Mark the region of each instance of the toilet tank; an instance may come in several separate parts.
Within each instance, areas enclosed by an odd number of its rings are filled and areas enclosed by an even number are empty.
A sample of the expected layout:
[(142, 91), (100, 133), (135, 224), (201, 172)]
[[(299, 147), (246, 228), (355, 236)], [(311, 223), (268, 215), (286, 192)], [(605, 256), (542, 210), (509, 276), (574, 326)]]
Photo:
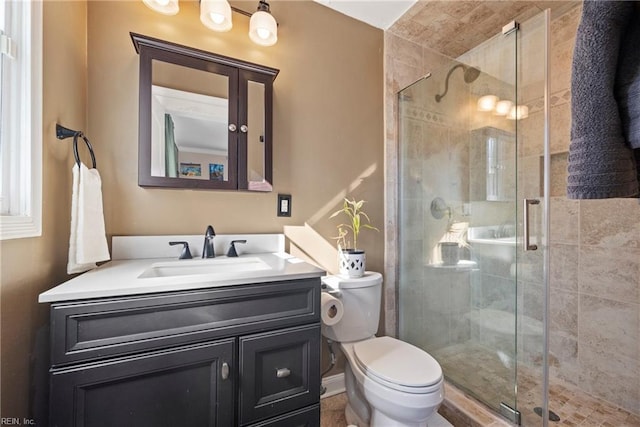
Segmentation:
[(329, 339), (339, 342), (346, 342), (357, 341), (372, 337), (377, 332), (380, 316), (382, 274), (375, 272), (366, 272), (362, 278), (345, 278), (338, 275), (322, 277), (323, 287), (342, 302), (344, 309), (343, 317), (337, 324), (330, 326), (322, 324), (322, 334)]

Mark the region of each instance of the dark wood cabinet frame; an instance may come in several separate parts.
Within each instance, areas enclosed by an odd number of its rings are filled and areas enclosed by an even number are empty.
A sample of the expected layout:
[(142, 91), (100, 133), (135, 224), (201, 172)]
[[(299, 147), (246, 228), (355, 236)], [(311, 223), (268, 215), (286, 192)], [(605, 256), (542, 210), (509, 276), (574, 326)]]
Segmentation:
[[(232, 190), (247, 190), (251, 188), (247, 174), (247, 133), (240, 132), (240, 125), (247, 124), (248, 108), (248, 81), (254, 81), (265, 85), (264, 172), (264, 179), (269, 185), (256, 186), (262, 191), (269, 191), (273, 184), (272, 152), (273, 148), (273, 82), (280, 70), (264, 66), (130, 32), (135, 49), (140, 56), (139, 73), (139, 139), (138, 162), (138, 186), (145, 187)], [(151, 175), (151, 112), (152, 60), (156, 60), (227, 76), (229, 80), (229, 122), (237, 125), (237, 131), (229, 130), (228, 149), (228, 181), (198, 180), (178, 177), (174, 178)]]

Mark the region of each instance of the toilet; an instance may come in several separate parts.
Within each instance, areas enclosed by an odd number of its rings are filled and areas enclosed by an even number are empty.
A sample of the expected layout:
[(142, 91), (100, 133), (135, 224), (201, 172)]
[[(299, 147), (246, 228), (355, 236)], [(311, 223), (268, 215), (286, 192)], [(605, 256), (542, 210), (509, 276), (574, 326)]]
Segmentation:
[(376, 337), (380, 315), (382, 275), (376, 272), (366, 272), (362, 278), (348, 278), (340, 276), (326, 276), (322, 278), (323, 290), (341, 301), (344, 311), (342, 317), (337, 323), (330, 325), (323, 322), (322, 329), (323, 336), (338, 343), (346, 358), (345, 371), (345, 385), (348, 401), (345, 411), (347, 423), (361, 427), (425, 427), (437, 427), (452, 426), (436, 412), (444, 397), (444, 381), (441, 367), (433, 357), (417, 347), (388, 336)]

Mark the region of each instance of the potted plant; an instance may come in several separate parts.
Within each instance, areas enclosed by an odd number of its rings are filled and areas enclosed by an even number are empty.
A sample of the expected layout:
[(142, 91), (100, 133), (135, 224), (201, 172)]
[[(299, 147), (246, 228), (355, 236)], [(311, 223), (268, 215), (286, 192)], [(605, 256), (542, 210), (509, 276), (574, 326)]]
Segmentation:
[(333, 218), (341, 214), (345, 215), (349, 221), (337, 225), (338, 234), (335, 238), (338, 246), (338, 255), (340, 274), (346, 277), (354, 278), (363, 276), (366, 268), (366, 262), (365, 251), (357, 247), (359, 233), (364, 229), (368, 229), (379, 231), (377, 228), (370, 224), (370, 218), (363, 210), (364, 200), (357, 201), (354, 199), (350, 200), (345, 198), (342, 208), (332, 214), (329, 218)]
[(447, 226), (447, 231), (439, 243), (441, 255), (441, 260), (443, 265), (457, 265), (460, 259), (460, 250), (463, 248), (468, 248), (469, 246), (467, 239), (468, 222), (455, 222), (450, 220)]

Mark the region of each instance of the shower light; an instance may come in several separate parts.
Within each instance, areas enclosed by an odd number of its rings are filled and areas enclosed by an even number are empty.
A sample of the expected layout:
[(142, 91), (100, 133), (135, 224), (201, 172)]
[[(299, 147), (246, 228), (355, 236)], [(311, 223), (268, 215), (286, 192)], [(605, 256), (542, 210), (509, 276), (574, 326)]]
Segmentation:
[(494, 95), (486, 95), (481, 97), (480, 97), (477, 102), (477, 107), (478, 111), (493, 111), (498, 101), (498, 97)]
[(143, 0), (143, 2), (146, 6), (159, 13), (167, 15), (174, 15), (178, 13), (179, 9), (178, 0)]
[(496, 103), (495, 108), (493, 114), (496, 115), (501, 116), (505, 116), (510, 113), (511, 110), (513, 106), (512, 102), (508, 100), (501, 100)]

